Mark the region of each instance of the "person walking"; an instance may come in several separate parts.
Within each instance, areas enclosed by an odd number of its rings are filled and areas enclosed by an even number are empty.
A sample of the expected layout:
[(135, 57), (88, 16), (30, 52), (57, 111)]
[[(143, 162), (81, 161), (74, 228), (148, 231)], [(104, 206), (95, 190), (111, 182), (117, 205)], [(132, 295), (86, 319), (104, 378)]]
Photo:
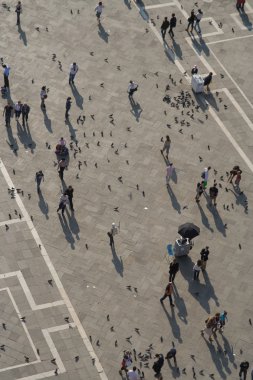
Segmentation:
[(95, 8), (96, 17), (97, 17), (98, 24), (102, 23), (101, 22), (100, 20), (101, 16), (104, 6), (102, 2), (100, 1)]
[(191, 71), (191, 74), (192, 76), (198, 74), (198, 69), (197, 65), (194, 65)]
[(199, 280), (199, 274), (201, 270), (201, 264), (202, 264), (201, 260), (198, 260), (193, 267), (193, 279), (195, 280)]
[(173, 30), (176, 26), (177, 22), (177, 17), (176, 19), (175, 13), (172, 13), (172, 16), (169, 22), (170, 24), (169, 32), (167, 33), (172, 37), (170, 38), (174, 39), (174, 34)]
[(67, 166), (67, 162), (66, 162), (65, 158), (63, 158), (59, 161), (58, 166), (59, 171), (58, 171), (60, 179), (62, 180), (60, 181), (63, 181), (64, 175), (64, 170), (65, 170)]
[(169, 270), (169, 282), (174, 282), (176, 275), (179, 270), (179, 264), (176, 259), (175, 257), (174, 260), (170, 263)]
[(230, 174), (228, 178), (228, 182), (233, 183), (233, 180), (235, 176), (236, 176), (239, 171), (241, 175), (242, 172), (239, 166), (237, 165), (236, 164), (230, 172)]
[(211, 187), (210, 186), (209, 192), (211, 203), (210, 203), (212, 206), (212, 201), (215, 207), (217, 205), (216, 201), (218, 194), (218, 192), (217, 183), (213, 183), (215, 184)]
[(21, 101), (17, 101), (19, 102), (15, 103), (14, 107), (14, 111), (16, 120), (17, 122), (21, 114), (22, 106)]
[(240, 183), (241, 179), (241, 175), (242, 171), (240, 170), (238, 171), (237, 172), (235, 182), (236, 187), (239, 188)]
[(15, 25), (20, 25), (20, 15), (22, 12), (22, 6), (21, 1), (17, 1), (19, 2), (17, 3), (15, 11), (17, 15), (17, 24)]
[(163, 22), (161, 26), (161, 34), (164, 41), (165, 38), (166, 32), (170, 24), (167, 17), (165, 17)]
[(159, 380), (161, 378), (160, 376), (161, 370), (164, 364), (164, 358), (163, 354), (156, 354), (155, 356), (157, 360), (154, 363), (152, 367), (152, 368), (154, 371), (157, 377), (159, 376)]
[(127, 377), (128, 370), (128, 366), (129, 368), (132, 364), (132, 359), (131, 352), (129, 351), (125, 351), (123, 357), (121, 364), (121, 370), (120, 368), (119, 373), (122, 377), (122, 371), (124, 371)]
[(2, 66), (4, 70), (3, 69), (4, 83), (4, 87), (9, 89), (9, 80), (10, 70), (11, 70), (10, 66), (6, 65), (7, 64), (2, 64)]
[(202, 271), (205, 271), (206, 269), (206, 265), (208, 260), (209, 252), (209, 247), (207, 246), (200, 251), (201, 261), (201, 267)]
[(66, 101), (66, 105), (65, 108), (66, 106), (65, 118), (66, 122), (69, 118), (69, 113), (71, 106), (72, 102), (71, 101), (71, 97), (68, 97)]
[(28, 104), (24, 103), (21, 108), (22, 118), (22, 124), (25, 125), (25, 121), (28, 126), (28, 117), (30, 110), (30, 106)]
[(65, 192), (66, 195), (68, 195), (68, 197), (70, 208), (71, 211), (74, 212), (73, 203), (73, 194), (74, 190), (72, 186), (68, 186), (68, 187)]
[(168, 187), (169, 185), (169, 181), (173, 174), (174, 170), (174, 168), (173, 163), (169, 163), (169, 164), (166, 169), (166, 183)]
[(194, 25), (194, 22), (196, 17), (193, 9), (191, 12), (191, 14), (187, 21), (188, 21), (188, 25), (186, 29), (187, 32), (189, 32), (189, 28), (191, 25), (191, 29), (190, 32), (192, 33)]
[(111, 248), (114, 248), (115, 247), (114, 243), (114, 239), (113, 235), (111, 231), (108, 231), (107, 235), (109, 236), (109, 246), (110, 244)]
[(170, 135), (166, 135), (166, 139), (164, 143), (163, 149), (161, 150), (161, 154), (165, 153), (163, 152), (166, 151), (166, 158), (168, 161), (168, 156), (170, 149), (171, 144), (171, 140), (169, 136)]
[(40, 95), (41, 101), (41, 108), (45, 110), (46, 110), (45, 101), (46, 98), (47, 100), (47, 90), (46, 86), (43, 86), (41, 89)]
[(177, 352), (175, 348), (174, 347), (170, 349), (165, 357), (168, 361), (169, 363), (171, 358), (172, 359), (173, 359), (175, 367), (177, 368), (177, 364), (176, 355)]
[(128, 88), (128, 93), (130, 98), (131, 97), (132, 99), (134, 92), (136, 92), (138, 88), (138, 84), (134, 82), (131, 80), (130, 80)]
[(58, 213), (61, 209), (62, 215), (64, 215), (64, 213), (66, 206), (68, 203), (68, 197), (65, 193), (61, 195), (58, 208), (57, 211)]
[(36, 172), (35, 176), (35, 180), (37, 184), (37, 192), (39, 193), (41, 192), (40, 187), (40, 185), (43, 179), (43, 183), (44, 181), (44, 175), (41, 169), (40, 171)]
[(208, 188), (207, 187), (208, 180), (209, 174), (209, 170), (211, 169), (210, 165), (208, 168), (204, 168), (204, 170), (201, 175), (202, 180), (203, 178), (204, 185), (204, 189)]
[(209, 316), (205, 321), (205, 329), (203, 329), (201, 330), (201, 334), (203, 337), (205, 332), (208, 336), (210, 342), (214, 341), (213, 340), (212, 337), (213, 333), (213, 329), (216, 325), (216, 317), (214, 316)]
[(9, 101), (5, 107), (4, 106), (3, 116), (5, 116), (5, 123), (6, 127), (10, 127), (10, 121), (12, 114), (13, 108)]
[(176, 306), (173, 303), (172, 297), (173, 289), (173, 285), (171, 281), (169, 281), (168, 285), (166, 287), (165, 292), (163, 296), (163, 297), (160, 298), (160, 302), (163, 304), (164, 299), (168, 297), (170, 302), (170, 306), (172, 307)]
[(227, 311), (222, 311), (224, 312), (220, 314), (219, 321), (219, 326), (220, 324), (219, 331), (222, 333), (224, 331), (224, 327), (225, 325), (228, 320), (227, 315)]
[(249, 362), (245, 360), (240, 363), (240, 369), (239, 374), (240, 380), (246, 380), (247, 376), (247, 372), (249, 368)]
[(140, 379), (137, 368), (135, 367), (137, 366), (133, 366), (133, 369), (131, 369), (127, 372), (127, 376), (128, 380), (138, 380)]
[(207, 88), (207, 91), (210, 91), (210, 89), (209, 85), (211, 84), (212, 80), (213, 73), (211, 71), (204, 79), (204, 86), (208, 87)]
[(201, 9), (198, 9), (198, 13), (196, 15), (195, 22), (196, 20), (195, 24), (195, 28), (197, 32), (197, 33), (201, 34), (200, 22), (203, 16), (203, 13)]
[(74, 80), (77, 73), (79, 69), (78, 64), (77, 66), (76, 62), (74, 62), (70, 65), (69, 78), (69, 85), (74, 84)]
[(196, 202), (199, 202), (200, 200), (200, 198), (204, 191), (204, 181), (201, 181), (203, 182), (197, 184), (196, 190), (196, 194), (195, 198)]

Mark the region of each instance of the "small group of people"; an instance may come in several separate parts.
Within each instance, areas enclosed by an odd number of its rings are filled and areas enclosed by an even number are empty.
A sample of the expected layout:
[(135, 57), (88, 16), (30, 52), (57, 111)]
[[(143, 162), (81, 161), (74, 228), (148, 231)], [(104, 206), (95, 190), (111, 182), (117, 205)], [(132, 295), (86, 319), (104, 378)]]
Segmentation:
[(187, 32), (189, 32), (189, 28), (191, 28), (190, 32), (192, 33), (193, 32), (193, 28), (195, 28), (198, 34), (201, 34), (200, 22), (203, 16), (203, 13), (201, 9), (198, 9), (198, 11), (196, 15), (194, 10), (192, 10), (190, 15), (187, 21), (188, 21), (188, 25), (186, 29)]
[[(234, 185), (239, 188), (240, 183), (241, 179), (242, 171), (238, 165), (235, 165), (231, 171), (230, 171), (228, 179), (228, 182)], [(234, 184), (233, 181), (234, 177), (235, 179)]]
[(22, 104), (21, 101), (16, 102), (13, 106), (10, 101), (9, 101), (5, 107), (4, 108), (3, 112), (3, 116), (5, 116), (5, 123), (6, 127), (10, 127), (11, 118), (13, 115), (13, 110), (14, 112), (16, 121), (19, 121), (20, 116), (22, 115), (22, 122), (23, 126), (28, 125), (28, 118), (30, 110), (30, 106), (26, 103)]
[(72, 186), (68, 186), (68, 187), (63, 193), (60, 198), (59, 205), (57, 211), (58, 213), (61, 209), (62, 216), (64, 215), (64, 211), (65, 211), (67, 205), (71, 206), (70, 207), (71, 212), (74, 212), (73, 203), (73, 194), (74, 190)]
[(156, 359), (152, 367), (155, 373), (155, 377), (160, 380), (164, 379), (163, 378), (161, 372), (162, 368), (164, 364), (164, 359), (167, 359), (168, 363), (170, 363), (170, 360), (173, 359), (175, 367), (178, 371), (176, 356), (177, 351), (175, 347), (173, 346), (167, 353), (165, 357), (164, 356), (162, 353), (154, 355)]
[(221, 334), (224, 330), (224, 327), (228, 319), (227, 318), (227, 311), (223, 311), (222, 313), (217, 312), (214, 316), (209, 316), (205, 321), (205, 328), (201, 330), (201, 334), (203, 337), (205, 333), (206, 333), (210, 342), (214, 341), (213, 340), (212, 337), (213, 335), (216, 336), (216, 331), (218, 330)]
[(173, 30), (176, 26), (177, 22), (177, 17), (176, 19), (175, 13), (173, 13), (169, 21), (168, 18), (169, 17), (165, 17), (161, 26), (161, 34), (164, 41), (166, 34), (168, 27), (169, 29), (168, 33), (172, 39), (174, 38), (174, 34)]

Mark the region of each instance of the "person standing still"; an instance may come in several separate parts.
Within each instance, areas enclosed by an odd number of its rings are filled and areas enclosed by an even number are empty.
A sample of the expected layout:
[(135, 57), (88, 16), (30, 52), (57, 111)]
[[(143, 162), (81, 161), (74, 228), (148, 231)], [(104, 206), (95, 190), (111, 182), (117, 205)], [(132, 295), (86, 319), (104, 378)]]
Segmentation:
[(210, 204), (212, 205), (212, 202), (214, 202), (214, 206), (218, 205), (217, 204), (216, 201), (218, 193), (217, 183), (213, 183), (215, 184), (211, 187), (210, 186), (209, 193), (209, 194), (211, 202)]
[(128, 91), (129, 97), (132, 97), (134, 93), (135, 92), (136, 92), (138, 88), (138, 84), (137, 84), (131, 80), (130, 80), (128, 88)]
[(26, 121), (27, 126), (28, 124), (28, 117), (30, 110), (30, 108), (28, 104), (24, 103), (21, 108), (22, 118), (22, 123), (24, 127)]
[(206, 265), (208, 260), (209, 252), (209, 248), (207, 245), (206, 247), (202, 249), (200, 253), (201, 259), (201, 267), (202, 271), (205, 271), (206, 269)]
[(174, 260), (170, 263), (169, 270), (169, 282), (174, 282), (175, 278), (176, 275), (179, 270), (179, 264), (176, 260), (176, 258), (174, 258)]
[(210, 90), (209, 84), (210, 85), (212, 81), (212, 78), (213, 74), (211, 71), (204, 79), (204, 86), (208, 87), (207, 88), (208, 93)]
[(201, 260), (198, 260), (196, 264), (193, 267), (193, 271), (194, 275), (193, 279), (195, 280), (199, 280), (199, 275), (201, 268)]
[(38, 193), (41, 192), (40, 187), (40, 185), (43, 179), (43, 183), (44, 181), (44, 175), (41, 169), (40, 171), (36, 172), (35, 179), (35, 180), (37, 184), (37, 191)]
[(79, 69), (77, 64), (76, 63), (75, 61), (74, 64), (73, 62), (70, 66), (69, 79), (69, 85), (74, 84), (74, 80), (77, 73)]
[(3, 116), (5, 116), (5, 123), (6, 127), (10, 127), (10, 120), (12, 115), (12, 111), (13, 109), (12, 105), (8, 102), (8, 104), (4, 107)]
[(20, 25), (20, 15), (22, 12), (22, 6), (21, 1), (18, 1), (17, 5), (16, 6), (15, 12), (17, 13), (17, 24), (15, 25)]
[(68, 187), (65, 192), (65, 193), (68, 197), (70, 208), (71, 211), (74, 212), (73, 203), (73, 194), (74, 190), (72, 186), (68, 186)]
[(67, 205), (69, 200), (68, 201), (68, 197), (65, 193), (61, 195), (59, 205), (57, 211), (58, 213), (61, 209), (62, 213), (62, 217), (64, 214), (64, 213), (66, 206)]
[(186, 29), (187, 32), (189, 32), (189, 28), (191, 25), (191, 29), (190, 32), (194, 31), (193, 30), (194, 23), (196, 15), (195, 17), (194, 9), (193, 11), (192, 9), (191, 14), (187, 21), (188, 21), (188, 25)]
[(200, 22), (203, 16), (203, 13), (201, 9), (198, 9), (198, 12), (195, 19), (196, 20), (195, 24), (195, 28), (197, 32), (197, 33), (201, 34)]
[(171, 18), (170, 21), (170, 25), (169, 32), (168, 32), (172, 39), (174, 39), (174, 34), (173, 29), (176, 27), (177, 21), (175, 14), (173, 13)]
[(60, 181), (63, 181), (64, 175), (64, 170), (66, 169), (67, 165), (65, 158), (63, 158), (59, 161), (58, 166), (59, 171), (58, 171), (60, 179), (62, 180)]
[(167, 134), (166, 139), (164, 143), (163, 149), (161, 150), (161, 154), (165, 153), (163, 152), (166, 151), (166, 158), (168, 161), (168, 156), (170, 149), (171, 144), (171, 140), (169, 136)]
[(72, 102), (71, 104), (71, 97), (68, 97), (66, 101), (66, 105), (65, 108), (66, 106), (65, 117), (66, 122), (69, 118), (69, 113), (71, 106)]
[(170, 24), (167, 17), (165, 17), (163, 22), (161, 26), (161, 34), (164, 41), (165, 38), (166, 32)]
[(173, 304), (172, 295), (173, 289), (173, 285), (171, 281), (170, 281), (167, 286), (165, 290), (165, 292), (163, 296), (163, 297), (160, 298), (160, 302), (163, 304), (164, 299), (167, 297), (168, 297), (170, 302), (170, 306), (172, 307), (176, 306)]
[(2, 66), (4, 69), (3, 73), (4, 77), (4, 87), (9, 89), (9, 78), (10, 70), (10, 66), (6, 65), (7, 64), (2, 64)]
[(103, 3), (100, 1), (95, 8), (96, 15), (98, 23), (99, 25), (101, 22), (100, 20), (102, 12), (104, 7)]
[(40, 95), (41, 101), (41, 108), (44, 110), (46, 110), (45, 101), (46, 98), (47, 100), (47, 91), (46, 86), (43, 86), (41, 89)]

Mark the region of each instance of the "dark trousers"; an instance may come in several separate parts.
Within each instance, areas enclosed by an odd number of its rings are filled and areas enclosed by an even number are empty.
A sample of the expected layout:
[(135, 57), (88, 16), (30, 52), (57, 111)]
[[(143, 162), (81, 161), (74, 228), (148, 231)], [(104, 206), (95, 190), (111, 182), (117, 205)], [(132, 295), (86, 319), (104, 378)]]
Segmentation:
[(239, 376), (241, 378), (243, 374), (243, 380), (246, 380), (247, 374), (247, 370), (240, 369)]
[(60, 203), (58, 208), (57, 211), (57, 213), (60, 209), (62, 211), (62, 215), (64, 215), (65, 207), (66, 209), (66, 204), (62, 203)]
[(169, 273), (169, 282), (174, 282), (176, 274), (176, 272), (174, 273)]
[(194, 21), (190, 21), (191, 22), (188, 22), (187, 30), (188, 32), (190, 25), (191, 27), (191, 33), (193, 31)]
[(173, 31), (174, 27), (170, 26), (169, 32), (168, 32), (173, 39), (174, 36), (174, 32)]
[(161, 34), (163, 39), (165, 39), (165, 37), (167, 29), (162, 29), (161, 27)]
[(69, 113), (68, 113), (70, 109), (66, 109), (65, 115), (65, 119), (68, 119), (69, 117)]
[(73, 197), (69, 197), (69, 203), (71, 212), (72, 211), (74, 210), (73, 205)]
[(20, 12), (17, 12), (17, 25), (20, 25)]
[(28, 114), (22, 113), (22, 122), (24, 126), (25, 122), (25, 120), (27, 124), (28, 120)]
[(11, 115), (7, 113), (5, 115), (5, 120), (6, 126), (10, 126), (10, 123)]
[(59, 176), (61, 180), (63, 180), (65, 167), (60, 167), (59, 170)]
[(20, 119), (19, 118), (21, 114), (21, 111), (19, 111), (15, 110), (15, 115), (16, 119)]
[(76, 74), (71, 74), (70, 72), (69, 77), (69, 84), (74, 83), (75, 75)]
[(41, 179), (39, 179), (35, 182), (37, 182), (37, 192), (40, 192), (40, 189)]
[(200, 271), (194, 270), (194, 280), (198, 280), (199, 279), (199, 275)]
[(129, 92), (129, 97), (132, 97), (135, 91), (136, 93), (137, 89), (138, 88), (134, 89), (131, 89)]
[(173, 304), (172, 296), (171, 295), (167, 295), (165, 292), (164, 296), (160, 299), (161, 302), (168, 297), (170, 302), (170, 305), (174, 305)]
[(4, 86), (7, 88), (9, 88), (9, 80), (7, 75), (4, 75)]

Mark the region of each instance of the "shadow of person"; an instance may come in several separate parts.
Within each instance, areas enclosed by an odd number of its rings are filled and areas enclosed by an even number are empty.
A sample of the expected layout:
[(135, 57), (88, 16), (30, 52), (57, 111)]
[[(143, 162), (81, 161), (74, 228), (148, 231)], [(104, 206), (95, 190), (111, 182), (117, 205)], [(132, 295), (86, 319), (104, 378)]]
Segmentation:
[(139, 103), (135, 102), (136, 101), (132, 98), (134, 97), (129, 97), (130, 103), (132, 108), (130, 112), (132, 113), (138, 123), (139, 121), (139, 119), (142, 112), (143, 111)]
[(17, 121), (17, 135), (21, 143), (24, 145), (25, 149), (30, 148), (32, 153), (33, 153), (33, 149), (34, 149), (36, 145), (33, 141), (31, 137), (30, 132), (30, 130), (28, 134), (28, 132), (29, 128), (25, 129), (27, 128), (23, 125), (23, 129), (19, 121)]
[(209, 299), (212, 298), (214, 301), (216, 306), (218, 307), (220, 306), (218, 298), (210, 281), (207, 271), (204, 271), (202, 272), (203, 276), (207, 289), (208, 293), (208, 297), (204, 297)]
[(68, 225), (65, 215), (62, 215), (58, 213), (59, 220), (61, 224), (65, 237), (66, 241), (70, 244), (72, 250), (75, 250), (75, 240), (72, 235), (71, 231)]
[(17, 140), (13, 137), (12, 128), (10, 127), (8, 127), (6, 128), (7, 132), (8, 140), (6, 139), (7, 144), (9, 145), (10, 149), (12, 149), (15, 155), (17, 156), (18, 154), (19, 147), (17, 143)]
[(172, 181), (176, 184), (177, 184), (177, 172), (175, 167), (174, 169), (171, 176)]
[(46, 109), (41, 108), (43, 109), (42, 110), (44, 118), (44, 124), (49, 132), (52, 133), (53, 133), (51, 123), (51, 119), (48, 118), (47, 114)]
[(207, 207), (210, 212), (212, 213), (216, 227), (219, 232), (223, 234), (224, 237), (226, 237), (226, 230), (222, 219), (216, 207), (212, 205), (209, 203), (207, 203)]
[(226, 353), (229, 361), (232, 363), (234, 368), (237, 368), (237, 364), (235, 362), (235, 358), (233, 350), (233, 348), (230, 344), (226, 337), (222, 334), (221, 334), (223, 341), (224, 346), (224, 350)]
[(252, 23), (249, 19), (248, 15), (244, 12), (245, 13), (239, 12), (239, 14), (241, 18), (242, 22), (246, 28), (250, 31), (252, 30)]
[(204, 96), (207, 103), (217, 111), (219, 111), (220, 110), (215, 98), (211, 92), (207, 92), (209, 93), (204, 93), (203, 96)]
[(168, 182), (167, 186), (167, 190), (169, 195), (170, 196), (172, 205), (175, 210), (180, 214), (181, 214), (181, 206), (178, 201), (171, 187)]
[(99, 22), (98, 29), (98, 33), (99, 37), (105, 41), (107, 43), (108, 43), (109, 35), (105, 30), (102, 24), (100, 23)]
[(177, 322), (175, 316), (175, 314), (174, 307), (171, 307), (171, 316), (168, 312), (165, 306), (164, 307), (164, 303), (161, 303), (161, 305), (167, 317), (171, 327), (172, 333), (174, 337), (174, 338), (178, 340), (178, 342), (182, 343), (183, 341), (181, 337), (180, 327)]
[(180, 297), (176, 287), (175, 283), (173, 283), (174, 295), (174, 302), (178, 310), (178, 316), (182, 322), (183, 321), (186, 324), (188, 324), (186, 316), (188, 315), (184, 300), (182, 297)]
[(111, 251), (113, 256), (112, 261), (117, 272), (122, 278), (123, 276), (123, 272), (124, 268), (122, 259), (120, 256), (120, 258), (118, 257), (116, 252), (115, 247), (113, 244), (111, 247)]
[(27, 126), (23, 125), (24, 130), (26, 127), (27, 131), (28, 145), (28, 146), (31, 150), (31, 153), (34, 153), (34, 149), (36, 148), (36, 144), (34, 140), (33, 141), (30, 131), (30, 129), (27, 123)]
[(66, 210), (65, 210), (69, 220), (69, 226), (71, 231), (75, 236), (76, 240), (80, 240), (79, 233), (80, 233), (80, 229), (75, 217), (74, 213), (72, 211), (70, 215), (68, 208), (67, 210), (67, 207)]
[(202, 223), (205, 227), (213, 233), (214, 231), (211, 227), (209, 221), (200, 204), (200, 202), (196, 202), (200, 212)]
[(216, 350), (213, 344), (207, 340), (205, 336), (203, 336), (204, 339), (210, 352), (212, 359), (212, 360), (216, 367), (221, 379), (226, 379), (227, 377), (224, 371), (223, 372), (223, 367), (222, 365), (220, 353), (216, 351)]
[(76, 140), (76, 131), (78, 131), (78, 129), (73, 128), (73, 127), (70, 121), (68, 120), (70, 119), (66, 119), (65, 122), (66, 125), (68, 126), (71, 139), (74, 140)]
[(169, 360), (167, 357), (167, 362), (172, 372), (171, 375), (174, 377), (172, 378), (176, 378), (180, 377), (180, 372), (178, 367), (176, 367), (178, 366), (174, 364), (174, 366), (172, 366), (171, 361), (172, 360), (174, 359)]
[(41, 211), (45, 216), (47, 220), (49, 219), (48, 212), (49, 212), (49, 208), (48, 203), (45, 202), (42, 192), (41, 191), (38, 193), (39, 199), (38, 205)]
[(26, 34), (22, 29), (20, 23), (18, 26), (19, 37), (21, 41), (22, 40), (25, 46), (27, 46), (27, 39)]
[(78, 91), (75, 85), (76, 84), (72, 84), (70, 87), (73, 95), (75, 99), (77, 107), (83, 110), (83, 98)]
[(176, 56), (178, 58), (181, 60), (183, 59), (183, 55), (182, 50), (179, 44), (173, 39), (172, 41), (173, 45), (173, 49)]
[(149, 15), (145, 8), (145, 5), (142, 0), (133, 0), (135, 1), (138, 8), (139, 8), (139, 12), (142, 18), (146, 21), (150, 20), (149, 19)]
[(130, 11), (132, 9), (131, 4), (131, 0), (124, 0), (124, 3), (128, 8)]
[[(195, 100), (197, 103), (197, 104), (203, 112), (207, 111), (208, 109), (208, 105), (206, 101), (205, 102), (205, 98), (202, 93), (195, 93), (192, 89), (192, 93), (195, 98)], [(200, 122), (200, 119), (199, 120)]]
[(247, 206), (248, 202), (247, 197), (240, 189), (239, 187), (234, 187), (234, 184), (233, 186), (233, 190), (229, 189), (228, 190), (232, 192), (234, 194), (237, 206), (238, 205), (240, 205), (244, 207), (244, 211), (247, 215), (248, 214), (248, 210), (246, 206)]
[(211, 55), (210, 54), (210, 50), (203, 39), (201, 35), (196, 37), (194, 34), (191, 38), (192, 42), (192, 45), (197, 54), (200, 56), (202, 55), (202, 52), (207, 56)]

